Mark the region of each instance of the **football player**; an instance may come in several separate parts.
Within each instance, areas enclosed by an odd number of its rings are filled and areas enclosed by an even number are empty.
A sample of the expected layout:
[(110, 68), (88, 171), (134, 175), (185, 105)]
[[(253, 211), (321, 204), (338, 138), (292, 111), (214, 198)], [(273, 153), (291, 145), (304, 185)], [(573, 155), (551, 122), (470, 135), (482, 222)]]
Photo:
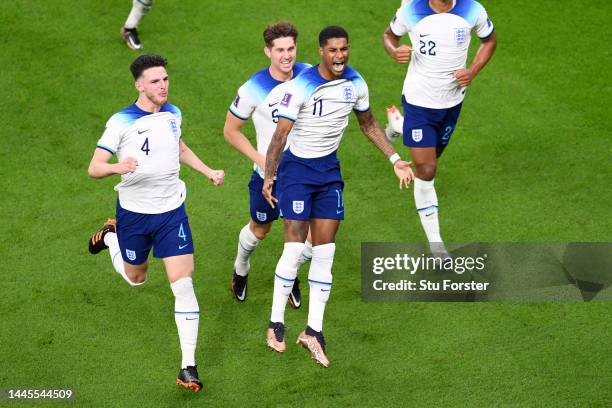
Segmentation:
[[(247, 288), (250, 265), (250, 257), (257, 246), (267, 235), (273, 223), (279, 216), (279, 210), (269, 205), (262, 195), (265, 155), (278, 120), (279, 103), (283, 95), (282, 85), (298, 75), (309, 65), (296, 61), (298, 31), (290, 22), (279, 22), (267, 27), (263, 33), (265, 55), (270, 59), (270, 65), (258, 71), (240, 87), (227, 115), (224, 130), (225, 139), (235, 148), (254, 163), (254, 169), (249, 183), (250, 209), (250, 220), (241, 230), (238, 237), (237, 254), (234, 264), (231, 287), (233, 295), (240, 302), (245, 301), (248, 293)], [(256, 149), (242, 132), (242, 128), (251, 116), (255, 127), (257, 145)], [(299, 308), (301, 304), (301, 295), (297, 277), (288, 300), (293, 308)], [(300, 264), (307, 262), (311, 256), (311, 246), (308, 240), (300, 260)]]
[[(278, 122), (266, 156), (263, 195), (272, 207), (278, 206), (283, 214), (285, 226), (285, 240), (284, 249), (276, 268), (272, 311), (267, 334), (267, 345), (277, 352), (285, 352), (284, 310), (297, 270), (298, 263), (310, 227), (312, 239), (312, 257), (308, 277), (310, 290), (307, 328), (298, 335), (298, 343), (309, 350), (313, 359), (324, 367), (329, 365), (323, 333), (323, 316), (332, 286), (332, 267), (335, 251), (335, 236), (345, 211), (342, 193), (344, 184), (340, 171), (340, 164), (336, 154), (351, 112), (355, 112), (362, 131), (390, 161), (402, 187), (408, 186), (413, 177), (409, 162), (402, 161), (389, 143), (370, 111), (368, 87), (359, 73), (347, 65), (349, 58), (349, 34), (341, 27), (331, 26), (322, 30), (319, 35), (321, 64), (310, 68), (288, 83), (279, 105)], [(273, 196), (274, 177), (278, 167), (278, 197)], [(290, 147), (283, 152), (287, 139)]]
[[(121, 175), (121, 182), (115, 186), (118, 196), (116, 207), (116, 220), (109, 220), (89, 240), (89, 251), (95, 255), (108, 247), (113, 267), (128, 284), (135, 287), (143, 285), (147, 279), (148, 259), (151, 248), (155, 257), (162, 259), (175, 300), (174, 310), (182, 354), (182, 363), (176, 383), (197, 392), (203, 387), (196, 368), (195, 357), (199, 320), (199, 308), (192, 282), (194, 266), (194, 245), (184, 203), (186, 195), (185, 183), (179, 179), (180, 163), (184, 164), (201, 173), (217, 186), (224, 182), (223, 170), (213, 170), (203, 163), (182, 139), (180, 110), (168, 102), (169, 81), (164, 57), (156, 55), (142, 55), (135, 59), (130, 67), (139, 96), (136, 102), (112, 116), (107, 122), (105, 131), (99, 140), (89, 166), (88, 173), (92, 178), (103, 178), (117, 174)], [(117, 154), (118, 163), (109, 163), (110, 157)]]
[[(419, 216), (433, 255), (444, 259), (449, 256), (441, 237), (438, 216), (438, 201), (434, 183), (437, 161), (447, 146), (455, 129), (467, 88), (491, 58), (496, 47), (496, 37), (493, 26), (483, 6), (475, 0), (409, 0), (399, 8), (389, 26), (384, 33), (384, 47), (390, 56), (401, 64), (409, 64), (403, 88), (402, 101), (404, 110), (403, 127), (403, 143), (409, 148), (416, 170), (416, 177), (414, 181), (414, 199)], [(468, 69), (466, 64), (472, 31), (479, 37), (481, 44)], [(412, 46), (398, 44), (403, 35), (409, 35)]]

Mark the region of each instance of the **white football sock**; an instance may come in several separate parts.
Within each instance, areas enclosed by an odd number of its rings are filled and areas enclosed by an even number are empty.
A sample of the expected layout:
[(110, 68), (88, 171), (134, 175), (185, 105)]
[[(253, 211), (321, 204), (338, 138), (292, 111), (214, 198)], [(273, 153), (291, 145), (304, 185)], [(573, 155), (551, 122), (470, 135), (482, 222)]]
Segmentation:
[(308, 262), (312, 259), (312, 245), (310, 241), (306, 240), (304, 249), (300, 256), (298, 260), (298, 269), (304, 264)]
[(152, 5), (153, 0), (133, 0), (133, 6), (124, 25), (125, 28), (131, 29), (136, 28), (142, 18), (150, 9)]
[(175, 297), (175, 321), (177, 326), (182, 354), (182, 363), (181, 368), (185, 368), (188, 366), (195, 366), (195, 351), (197, 342), (199, 321), (199, 307), (193, 287), (192, 278), (183, 278), (178, 280), (170, 285)]
[(250, 266), (249, 259), (252, 253), (260, 241), (253, 233), (250, 228), (250, 224), (246, 224), (240, 231), (239, 236), (237, 255), (234, 265), (237, 274), (241, 276), (245, 276), (249, 274)]
[(295, 279), (297, 275), (298, 261), (299, 256), (303, 252), (305, 244), (297, 242), (284, 243), (284, 250), (278, 262), (275, 272), (274, 291), (273, 298), (272, 311), (270, 321), (284, 323), (284, 313), (288, 298), (292, 290)]
[(436, 192), (434, 186), (434, 178), (430, 181), (425, 181), (415, 177), (414, 184), (414, 196), (416, 207), (420, 217), (422, 225), (429, 242), (442, 242), (440, 234), (438, 218), (438, 202)]
[(104, 235), (104, 243), (108, 246), (111, 259), (114, 268), (117, 273), (130, 285), (134, 287), (140, 286), (144, 284), (146, 280), (139, 283), (135, 283), (130, 280), (126, 274), (123, 260), (116, 233), (109, 232)]
[(322, 332), (324, 312), (326, 304), (329, 298), (332, 285), (332, 268), (335, 249), (335, 243), (330, 243), (312, 247), (312, 258), (308, 278), (310, 290), (309, 299), (308, 325), (314, 330), (318, 332)]

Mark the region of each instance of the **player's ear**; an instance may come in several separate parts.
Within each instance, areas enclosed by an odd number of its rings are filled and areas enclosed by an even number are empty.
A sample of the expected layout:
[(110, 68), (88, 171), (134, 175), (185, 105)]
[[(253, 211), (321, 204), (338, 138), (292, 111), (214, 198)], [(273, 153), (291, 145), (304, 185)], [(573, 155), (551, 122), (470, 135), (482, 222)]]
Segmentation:
[(264, 52), (268, 58), (271, 58), (271, 50), (266, 46), (264, 46)]
[(323, 48), (324, 47), (320, 47), (319, 49), (319, 53), (321, 57), (324, 55)]
[(140, 92), (141, 92), (145, 89), (144, 88), (142, 84), (141, 81), (137, 80), (135, 82), (135, 88)]

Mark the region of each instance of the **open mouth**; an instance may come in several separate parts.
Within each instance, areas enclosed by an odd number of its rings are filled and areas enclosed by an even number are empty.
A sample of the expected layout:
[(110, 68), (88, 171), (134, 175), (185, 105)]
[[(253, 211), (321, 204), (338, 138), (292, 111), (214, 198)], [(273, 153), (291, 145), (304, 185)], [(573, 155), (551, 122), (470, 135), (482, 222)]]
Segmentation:
[(345, 66), (344, 61), (334, 61), (332, 65), (334, 72), (341, 73), (344, 71)]

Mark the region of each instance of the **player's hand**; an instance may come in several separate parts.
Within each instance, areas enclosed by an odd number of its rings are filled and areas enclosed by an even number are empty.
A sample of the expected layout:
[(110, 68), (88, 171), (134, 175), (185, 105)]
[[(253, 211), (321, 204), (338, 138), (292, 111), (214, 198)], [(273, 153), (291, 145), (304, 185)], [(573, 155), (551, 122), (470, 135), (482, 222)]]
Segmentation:
[(208, 176), (209, 180), (216, 186), (223, 184), (225, 175), (223, 170), (212, 170), (211, 174), (209, 175)]
[(396, 48), (394, 52), (393, 51), (393, 56), (396, 61), (401, 64), (406, 64), (410, 62), (410, 59), (411, 53), (413, 49), (409, 46), (404, 44)]
[(408, 188), (411, 182), (415, 177), (412, 169), (410, 165), (412, 163), (401, 160), (397, 160), (394, 165), (394, 170), (396, 175), (400, 181), (399, 186), (401, 190), (404, 186)]
[(115, 164), (115, 172), (118, 174), (123, 174), (121, 175), (128, 173), (133, 172), (137, 169), (138, 165), (138, 163), (136, 159), (132, 157), (128, 157), (126, 158), (120, 162)]
[(266, 200), (270, 205), (273, 208), (275, 208), (275, 204), (279, 201), (274, 197), (272, 195), (272, 191), (274, 180), (265, 178), (262, 190), (262, 194)]
[(465, 87), (469, 86), (474, 78), (474, 76), (470, 70), (465, 69), (461, 69), (453, 72), (453, 75), (461, 87)]

